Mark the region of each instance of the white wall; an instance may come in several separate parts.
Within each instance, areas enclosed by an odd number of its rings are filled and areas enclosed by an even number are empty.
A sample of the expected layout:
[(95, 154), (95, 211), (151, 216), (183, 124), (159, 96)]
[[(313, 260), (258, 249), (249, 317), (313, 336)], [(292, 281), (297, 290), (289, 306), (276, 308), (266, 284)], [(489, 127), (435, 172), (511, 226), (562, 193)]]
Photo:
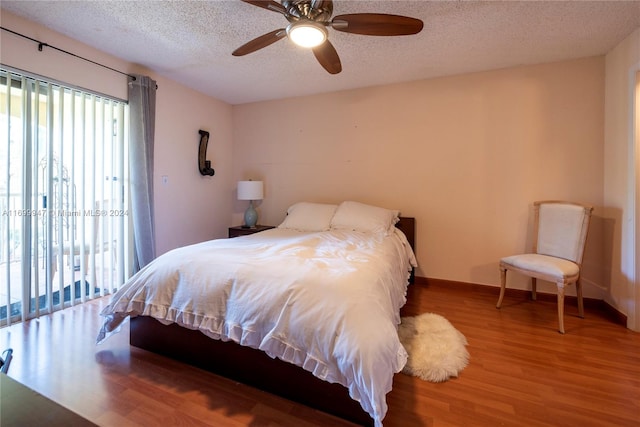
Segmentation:
[[(498, 261), (501, 257), (527, 250), (532, 242), (527, 231), (532, 201), (543, 199), (567, 199), (595, 205), (595, 218), (585, 257), (585, 295), (600, 298), (608, 291), (601, 262), (602, 252), (604, 97), (604, 57), (600, 57), (524, 67), (290, 99), (234, 106), (234, 172), (236, 179), (264, 179), (267, 191), (260, 207), (262, 223), (279, 224), (290, 204), (302, 200), (334, 202), (350, 199), (397, 209), (417, 219), (417, 253), (420, 276), (494, 285), (499, 284)], [(529, 285), (520, 277), (509, 285), (523, 288)], [(236, 204), (233, 212), (240, 216), (245, 206)]]
[[(155, 169), (154, 174), (157, 244), (158, 254), (183, 245), (227, 236), (227, 229), (230, 224), (234, 187), (232, 168), (232, 153), (231, 106), (223, 102), (194, 91), (167, 79), (159, 80), (159, 89), (157, 93)], [(211, 161), (215, 176), (201, 176), (198, 167), (199, 129), (210, 132), (207, 159)], [(161, 181), (164, 175), (169, 180), (166, 185)]]
[(606, 300), (628, 316), (628, 325), (631, 329), (640, 330), (640, 292), (636, 270), (638, 261), (635, 247), (639, 224), (637, 220), (635, 202), (640, 185), (637, 180), (640, 173), (634, 166), (634, 153), (640, 147), (640, 143), (634, 139), (634, 122), (640, 121), (637, 110), (634, 106), (636, 75), (640, 70), (640, 27), (606, 56), (604, 175), (605, 226), (610, 230), (611, 240), (606, 242), (610, 256), (606, 263), (611, 267), (607, 277), (611, 283), (611, 290)]

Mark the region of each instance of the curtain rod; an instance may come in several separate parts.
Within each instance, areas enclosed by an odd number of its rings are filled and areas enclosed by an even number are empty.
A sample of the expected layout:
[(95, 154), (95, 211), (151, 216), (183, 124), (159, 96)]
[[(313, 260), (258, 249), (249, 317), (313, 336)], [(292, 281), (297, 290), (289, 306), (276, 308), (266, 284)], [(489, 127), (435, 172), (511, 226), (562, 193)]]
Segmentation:
[(136, 79), (136, 77), (127, 73), (118, 70), (105, 65), (83, 57), (68, 51), (59, 48), (30, 37), (12, 30), (8, 29), (4, 27), (0, 26), (0, 30), (1, 29), (34, 42), (38, 44), (38, 50), (42, 52), (44, 47), (48, 47), (58, 51), (91, 63), (118, 73), (130, 77), (134, 82)]

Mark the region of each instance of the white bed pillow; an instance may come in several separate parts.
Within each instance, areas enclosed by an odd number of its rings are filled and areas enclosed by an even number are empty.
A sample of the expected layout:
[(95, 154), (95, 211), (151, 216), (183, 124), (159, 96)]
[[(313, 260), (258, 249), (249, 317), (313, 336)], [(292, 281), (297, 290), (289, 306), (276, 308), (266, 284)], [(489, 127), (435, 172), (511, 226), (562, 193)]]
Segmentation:
[(331, 229), (342, 230), (349, 230), (365, 232), (388, 234), (399, 220), (400, 211), (387, 209), (352, 201), (344, 201), (337, 208), (331, 220)]
[(301, 231), (326, 231), (330, 229), (330, 222), (338, 205), (330, 204), (315, 203), (307, 202), (299, 202), (289, 207), (287, 211), (287, 215), (282, 223), (277, 228), (293, 229)]

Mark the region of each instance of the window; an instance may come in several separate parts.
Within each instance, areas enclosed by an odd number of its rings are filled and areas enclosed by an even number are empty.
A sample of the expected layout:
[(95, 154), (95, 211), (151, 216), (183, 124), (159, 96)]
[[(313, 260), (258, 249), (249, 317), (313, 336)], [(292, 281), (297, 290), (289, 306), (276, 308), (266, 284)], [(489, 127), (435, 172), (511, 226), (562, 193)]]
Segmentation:
[(0, 326), (27, 319), (113, 292), (123, 283), (129, 270), (129, 234), (128, 153), (128, 107), (126, 102), (30, 76), (0, 67), (0, 235)]

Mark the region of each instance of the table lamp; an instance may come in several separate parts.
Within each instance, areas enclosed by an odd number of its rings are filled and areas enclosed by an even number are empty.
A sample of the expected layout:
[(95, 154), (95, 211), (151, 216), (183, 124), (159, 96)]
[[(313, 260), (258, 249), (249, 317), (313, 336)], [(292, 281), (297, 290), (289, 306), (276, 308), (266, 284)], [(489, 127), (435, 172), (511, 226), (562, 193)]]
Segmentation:
[(238, 200), (250, 200), (249, 206), (246, 210), (244, 215), (245, 227), (250, 228), (255, 228), (257, 223), (258, 215), (253, 205), (253, 201), (263, 199), (263, 181), (250, 181), (239, 181), (237, 189), (238, 196)]

